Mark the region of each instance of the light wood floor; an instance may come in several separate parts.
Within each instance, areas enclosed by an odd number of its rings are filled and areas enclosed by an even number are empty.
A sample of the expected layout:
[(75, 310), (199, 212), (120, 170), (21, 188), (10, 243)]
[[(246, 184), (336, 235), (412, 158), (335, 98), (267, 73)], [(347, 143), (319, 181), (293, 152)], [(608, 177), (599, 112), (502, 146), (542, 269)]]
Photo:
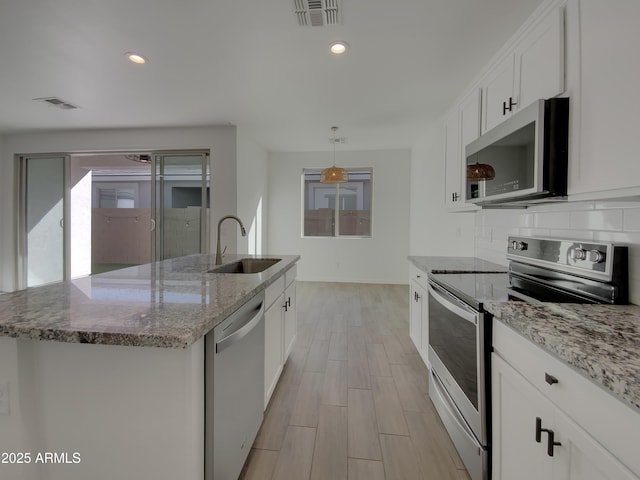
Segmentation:
[(297, 340), (266, 412), (264, 421), (241, 476), (242, 480), (397, 480), (470, 480), (428, 396), (428, 373), (408, 335), (409, 295), (408, 286), (298, 282), (297, 293), (299, 330)]

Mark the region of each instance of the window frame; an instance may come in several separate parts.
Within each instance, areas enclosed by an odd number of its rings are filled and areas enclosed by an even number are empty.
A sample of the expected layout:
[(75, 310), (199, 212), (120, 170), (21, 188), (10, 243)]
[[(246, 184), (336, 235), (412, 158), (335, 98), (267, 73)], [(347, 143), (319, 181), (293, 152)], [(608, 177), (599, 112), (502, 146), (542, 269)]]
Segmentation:
[(333, 235), (305, 235), (305, 196), (307, 192), (305, 190), (305, 175), (309, 173), (315, 173), (319, 174), (326, 167), (316, 168), (307, 167), (302, 169), (301, 177), (301, 231), (300, 229), (301, 238), (309, 238), (318, 239), (322, 238), (335, 239), (369, 239), (373, 238), (373, 202), (374, 192), (373, 167), (344, 167), (347, 173), (368, 172), (370, 185), (369, 198), (369, 235), (344, 235), (339, 233), (340, 227), (340, 186), (351, 183), (355, 183), (358, 181), (332, 184), (321, 184), (327, 186), (335, 186), (336, 192), (334, 207)]

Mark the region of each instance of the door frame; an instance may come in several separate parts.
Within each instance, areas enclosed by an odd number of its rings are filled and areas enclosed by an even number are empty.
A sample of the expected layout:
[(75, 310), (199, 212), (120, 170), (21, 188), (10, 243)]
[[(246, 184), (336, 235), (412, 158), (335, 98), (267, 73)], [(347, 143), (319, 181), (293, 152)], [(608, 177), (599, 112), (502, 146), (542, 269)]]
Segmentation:
[(51, 153), (27, 154), (14, 154), (14, 166), (15, 184), (19, 186), (16, 190), (16, 204), (18, 208), (18, 214), (15, 221), (16, 243), (17, 253), (15, 262), (16, 284), (21, 288), (27, 288), (27, 262), (28, 258), (27, 245), (26, 205), (27, 195), (27, 164), (29, 159), (48, 158), (63, 158), (63, 164), (63, 280), (68, 280), (70, 269), (70, 226), (67, 220), (70, 216), (70, 153)]
[(207, 207), (207, 186), (209, 190), (209, 198), (212, 198), (211, 165), (211, 154), (209, 149), (184, 149), (176, 150), (154, 149), (127, 149), (123, 150), (101, 150), (58, 152), (38, 153), (32, 154), (24, 153), (14, 154), (14, 181), (18, 188), (15, 189), (15, 200), (18, 212), (14, 224), (16, 247), (15, 272), (15, 282), (19, 289), (27, 288), (26, 281), (26, 271), (28, 255), (27, 249), (26, 220), (26, 165), (29, 158), (64, 158), (63, 185), (64, 190), (63, 199), (63, 210), (64, 214), (63, 223), (63, 280), (70, 280), (71, 261), (70, 240), (70, 224), (69, 220), (71, 212), (70, 198), (71, 186), (71, 156), (146, 154), (151, 155), (151, 216), (154, 226), (151, 239), (152, 261), (159, 261), (157, 249), (159, 237), (156, 232), (158, 209), (156, 203), (156, 161), (163, 156), (177, 156), (181, 155), (202, 156), (202, 176), (201, 241), (201, 253), (209, 253), (210, 239), (210, 220)]

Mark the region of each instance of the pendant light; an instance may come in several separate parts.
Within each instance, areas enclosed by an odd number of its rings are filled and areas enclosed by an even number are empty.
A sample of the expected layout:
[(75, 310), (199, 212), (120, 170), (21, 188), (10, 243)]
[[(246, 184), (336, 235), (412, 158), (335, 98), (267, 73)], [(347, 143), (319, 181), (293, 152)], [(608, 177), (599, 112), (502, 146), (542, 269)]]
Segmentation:
[(348, 181), (348, 176), (347, 171), (343, 168), (335, 166), (336, 141), (336, 132), (338, 129), (337, 125), (330, 128), (333, 133), (333, 166), (329, 168), (324, 169), (321, 173), (320, 182), (323, 183), (335, 184), (338, 183), (343, 183)]
[(480, 163), (476, 162), (475, 164), (467, 165), (467, 180), (475, 181), (486, 180), (493, 180), (495, 177), (495, 171), (493, 167), (488, 164)]

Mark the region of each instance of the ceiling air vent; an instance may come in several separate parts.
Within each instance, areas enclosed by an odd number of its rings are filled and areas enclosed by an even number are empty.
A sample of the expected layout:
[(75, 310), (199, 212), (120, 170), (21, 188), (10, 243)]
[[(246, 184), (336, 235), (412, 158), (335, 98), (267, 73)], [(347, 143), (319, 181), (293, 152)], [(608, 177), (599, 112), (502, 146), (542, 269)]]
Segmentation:
[(78, 106), (65, 101), (57, 97), (42, 97), (33, 99), (35, 101), (39, 101), (49, 105), (50, 106), (54, 106), (61, 109), (68, 110), (81, 108)]
[(299, 25), (304, 26), (320, 26), (337, 25), (339, 22), (339, 0), (294, 0), (294, 9)]

